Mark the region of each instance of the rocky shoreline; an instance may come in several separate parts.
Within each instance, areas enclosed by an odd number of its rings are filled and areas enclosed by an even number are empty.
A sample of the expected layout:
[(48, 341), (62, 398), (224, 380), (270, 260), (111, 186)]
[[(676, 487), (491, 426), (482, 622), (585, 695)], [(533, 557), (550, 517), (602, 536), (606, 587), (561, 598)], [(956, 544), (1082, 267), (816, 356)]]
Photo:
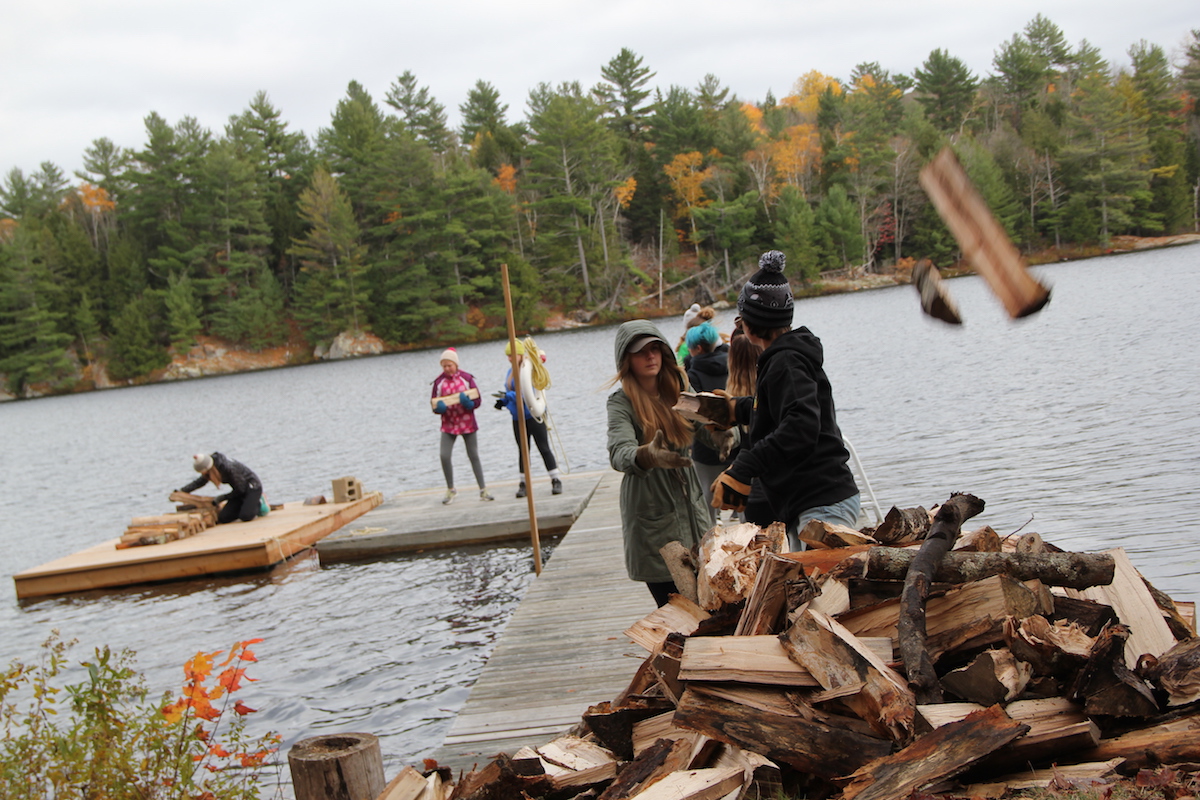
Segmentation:
[[(129, 381), (116, 381), (108, 377), (102, 362), (83, 366), (73, 351), (68, 354), (77, 368), (70, 388), (57, 390), (47, 386), (32, 386), (20, 398), (0, 388), (0, 402), (46, 396), (280, 368), (317, 362), (441, 347), (443, 343), (429, 342), (390, 348), (374, 334), (343, 332), (332, 343), (311, 349), (298, 337), (281, 346), (257, 351), (242, 349), (225, 340), (209, 336), (199, 336), (195, 345), (185, 352), (174, 355), (169, 365), (142, 378)], [(822, 274), (821, 279), (804, 290), (796, 290), (798, 298), (853, 292), (911, 283), (912, 259), (902, 259), (900, 263), (881, 273), (869, 273), (857, 268)], [(1200, 242), (1200, 232), (1166, 237), (1115, 236), (1108, 247), (1053, 249), (1032, 254), (1026, 257), (1031, 265), (1054, 263)], [(540, 331), (549, 332), (609, 323), (616, 320), (596, 314), (567, 314), (560, 310), (550, 315)], [(649, 318), (675, 317), (681, 314), (685, 305), (673, 300), (663, 308), (647, 308), (642, 314)], [(972, 273), (967, 265), (961, 264), (942, 272), (947, 278)], [(729, 307), (727, 301), (720, 300), (711, 304), (717, 308)]]

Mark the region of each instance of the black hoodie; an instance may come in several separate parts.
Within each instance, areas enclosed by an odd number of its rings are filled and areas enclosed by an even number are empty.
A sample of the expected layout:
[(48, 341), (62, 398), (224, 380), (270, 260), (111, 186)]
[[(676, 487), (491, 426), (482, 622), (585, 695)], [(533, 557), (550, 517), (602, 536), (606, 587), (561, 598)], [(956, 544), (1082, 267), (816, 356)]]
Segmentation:
[(838, 503), (859, 492), (848, 464), (849, 456), (837, 424), (831, 385), (823, 369), (823, 350), (819, 339), (803, 326), (780, 336), (759, 355), (755, 398), (742, 398), (737, 405), (738, 423), (749, 424), (749, 445), (744, 445), (728, 472), (744, 484), (756, 480), (764, 490), (775, 520), (790, 523), (807, 509)]

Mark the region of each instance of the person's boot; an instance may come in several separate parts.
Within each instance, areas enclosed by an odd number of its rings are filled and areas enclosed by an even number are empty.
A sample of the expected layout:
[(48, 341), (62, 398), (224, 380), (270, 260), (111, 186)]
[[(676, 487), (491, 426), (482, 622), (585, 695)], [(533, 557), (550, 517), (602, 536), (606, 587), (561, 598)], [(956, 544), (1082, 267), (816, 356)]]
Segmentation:
[(562, 481), (558, 478), (552, 478), (552, 494), (557, 495), (561, 494), (563, 490)]
[(527, 491), (525, 482), (522, 480), (519, 484), (519, 486), (515, 496), (518, 498), (523, 498), (527, 496)]

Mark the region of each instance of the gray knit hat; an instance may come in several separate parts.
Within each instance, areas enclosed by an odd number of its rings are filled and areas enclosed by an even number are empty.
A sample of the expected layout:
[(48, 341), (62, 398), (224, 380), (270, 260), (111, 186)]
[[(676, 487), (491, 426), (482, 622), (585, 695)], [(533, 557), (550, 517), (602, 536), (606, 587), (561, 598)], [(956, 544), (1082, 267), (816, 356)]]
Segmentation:
[(745, 284), (739, 295), (737, 306), (742, 320), (759, 329), (772, 329), (791, 326), (794, 312), (793, 299), (789, 284), (783, 273), (786, 258), (781, 251), (772, 250), (763, 253), (759, 260), (759, 269)]
[(210, 455), (206, 454), (195, 454), (193, 457), (193, 464), (195, 471), (202, 473), (210, 469), (213, 465), (213, 461)]

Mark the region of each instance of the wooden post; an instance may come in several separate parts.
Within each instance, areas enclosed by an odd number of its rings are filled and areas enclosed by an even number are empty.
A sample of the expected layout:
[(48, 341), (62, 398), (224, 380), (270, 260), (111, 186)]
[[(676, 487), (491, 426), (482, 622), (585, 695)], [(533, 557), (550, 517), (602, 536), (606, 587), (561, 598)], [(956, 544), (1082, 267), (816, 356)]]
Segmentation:
[(379, 739), (370, 733), (342, 733), (312, 737), (299, 741), (289, 750), (288, 761), (296, 800), (373, 800), (386, 788)]
[[(536, 575), (540, 575), (542, 567), (540, 548), (540, 540), (534, 498), (534, 487), (531, 479), (528, 446), (528, 436), (526, 426), (519, 368), (514, 359), (511, 363), (514, 388), (516, 400), (517, 418), (519, 433), (519, 448), (522, 468), (525, 484), (532, 545)], [(509, 353), (517, 355), (514, 318), (507, 264), (503, 263), (501, 267), (509, 346)]]
[(972, 183), (951, 149), (947, 146), (919, 172), (919, 181), (963, 251), (964, 255), (1001, 301), (1011, 318), (1027, 316), (1041, 309), (1049, 299), (1050, 291), (1029, 274), (1020, 255)]

